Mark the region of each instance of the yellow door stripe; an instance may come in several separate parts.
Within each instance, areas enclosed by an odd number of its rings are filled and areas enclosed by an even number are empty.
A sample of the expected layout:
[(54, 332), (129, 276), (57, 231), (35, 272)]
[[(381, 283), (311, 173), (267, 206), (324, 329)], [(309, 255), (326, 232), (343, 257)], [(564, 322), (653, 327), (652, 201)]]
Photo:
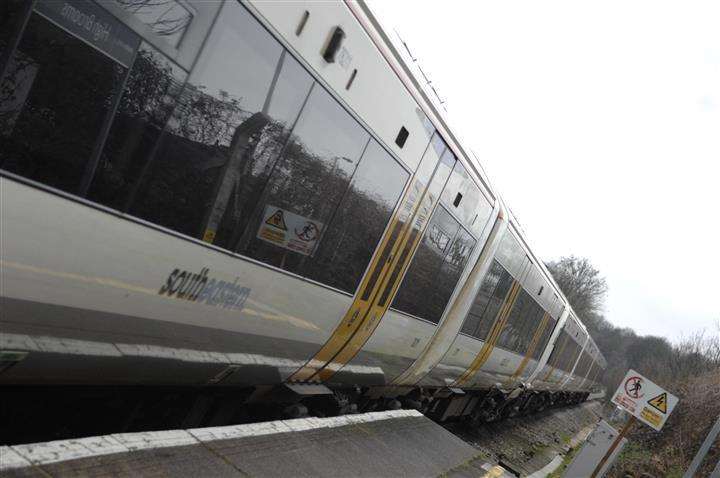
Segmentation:
[[(396, 214), (392, 220), (391, 226), (377, 249), (366, 274), (363, 279), (353, 302), (344, 317), (331, 336), (313, 358), (290, 377), (290, 381), (318, 381), (327, 379), (348, 362), (362, 345), (376, 327), (385, 310), (389, 307), (390, 299), (384, 308), (373, 307), (377, 301), (399, 259), (417, 220), (419, 230), (413, 248), (417, 245), (434, 202), (430, 197), (427, 215), (418, 218), (418, 213), (424, 204), (432, 178), (427, 186), (418, 180), (414, 179), (403, 200), (403, 206)], [(351, 354), (343, 353), (346, 347), (369, 317), (367, 333), (362, 333), (353, 343), (352, 349), (358, 349)], [(404, 255), (404, 262), (409, 263), (412, 254)], [(394, 232), (399, 226), (401, 231), (395, 236)], [(320, 374), (325, 368), (329, 368), (327, 372)], [(401, 274), (395, 280), (399, 282)], [(401, 222), (404, 215), (405, 223)]]
[(474, 376), (481, 366), (486, 362), (495, 346), (505, 325), (516, 300), (521, 287), (519, 281), (514, 281), (505, 298), (503, 305), (499, 311), (490, 333), (478, 354), (471, 364), (453, 384), (453, 386), (461, 386)]
[(545, 312), (540, 324), (536, 330), (520, 365), (506, 383), (509, 384), (520, 376), (526, 367), (539, 342), (542, 335), (549, 321), (549, 314)]
[[(418, 231), (411, 242), (409, 252), (403, 256), (402, 252), (408, 244), (412, 232), (412, 228), (403, 238), (399, 248), (400, 253), (394, 254), (391, 267), (388, 268), (388, 272), (384, 276), (380, 287), (374, 301), (371, 303), (369, 311), (357, 332), (349, 340), (346, 345), (326, 367), (317, 373), (317, 379), (323, 381), (328, 379), (353, 358), (378, 326), (382, 317), (390, 306), (391, 300), (398, 288), (412, 257), (422, 238), (422, 230)], [(380, 305), (378, 301), (384, 294), (378, 293), (388, 287), (392, 288), (384, 304)], [(400, 272), (394, 276), (394, 281), (389, 283), (393, 276), (392, 271), (397, 267), (401, 267)], [(404, 257), (403, 263), (399, 263), (401, 257)]]

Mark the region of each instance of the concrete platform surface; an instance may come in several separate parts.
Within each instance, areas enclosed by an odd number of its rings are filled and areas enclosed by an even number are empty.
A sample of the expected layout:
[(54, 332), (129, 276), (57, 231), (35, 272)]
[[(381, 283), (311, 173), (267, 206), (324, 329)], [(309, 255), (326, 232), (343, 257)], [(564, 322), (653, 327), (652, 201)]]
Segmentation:
[[(327, 418), (311, 418), (209, 428), (121, 434), (32, 444), (0, 447), (0, 477), (59, 477), (63, 476), (104, 477), (191, 476), (216, 477), (437, 477), (470, 462), (478, 463), (479, 451), (414, 410), (398, 410)], [(476, 464), (477, 476), (483, 476), (493, 466)]]

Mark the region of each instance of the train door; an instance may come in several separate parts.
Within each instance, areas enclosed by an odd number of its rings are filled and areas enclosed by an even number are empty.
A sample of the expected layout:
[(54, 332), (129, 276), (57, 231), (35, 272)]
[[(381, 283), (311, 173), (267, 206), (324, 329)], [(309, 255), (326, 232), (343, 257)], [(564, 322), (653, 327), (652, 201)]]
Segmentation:
[[(483, 344), (473, 360), (463, 373), (454, 381), (453, 386), (459, 387), (472, 385), (480, 381), (487, 381), (495, 384), (498, 380), (494, 377), (477, 377), (478, 373), (489, 360), (495, 347), (499, 344), (509, 343), (517, 335), (515, 331), (507, 326), (511, 315), (522, 290), (521, 284), (532, 265), (527, 255), (522, 255), (522, 261), (515, 267), (509, 267), (517, 271), (517, 275), (512, 276), (512, 283), (506, 293), (501, 306)], [(493, 367), (493, 371), (497, 371), (497, 367)], [(505, 234), (511, 234), (509, 230)]]
[(290, 377), (290, 381), (325, 381), (351, 360), (362, 347), (379, 323), (390, 302), (409, 263), (454, 166), (456, 159), (436, 133), (427, 148), (422, 160), (406, 192), (401, 206), (391, 220), (389, 228), (376, 251), (354, 298), (353, 303), (328, 341), (308, 362)]

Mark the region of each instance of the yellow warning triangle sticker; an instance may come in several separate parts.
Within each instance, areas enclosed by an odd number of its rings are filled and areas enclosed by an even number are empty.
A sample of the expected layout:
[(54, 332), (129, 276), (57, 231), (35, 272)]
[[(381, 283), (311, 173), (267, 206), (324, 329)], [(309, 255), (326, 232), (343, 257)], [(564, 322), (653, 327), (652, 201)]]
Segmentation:
[(287, 230), (287, 228), (284, 219), (284, 215), (282, 210), (278, 209), (275, 213), (270, 216), (265, 222), (267, 224), (272, 226), (283, 230)]
[(648, 399), (648, 404), (649, 404), (656, 409), (665, 414), (667, 413), (667, 394), (668, 393), (664, 392), (649, 400)]

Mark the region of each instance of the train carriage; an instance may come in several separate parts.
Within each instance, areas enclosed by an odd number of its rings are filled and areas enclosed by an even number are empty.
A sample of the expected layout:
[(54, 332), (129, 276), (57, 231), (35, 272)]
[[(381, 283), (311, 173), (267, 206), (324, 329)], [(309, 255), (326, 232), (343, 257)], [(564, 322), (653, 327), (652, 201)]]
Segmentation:
[[(414, 406), (443, 419), (467, 415), (489, 419), (557, 402), (582, 400), (596, 387), (605, 360), (483, 172), (478, 159), (465, 148), (407, 62), (364, 2), (261, 2), (174, 0), (159, 3), (139, 0), (8, 0), (0, 5), (0, 193), (2, 201), (0, 382), (12, 408), (27, 410), (9, 421), (70, 402), (85, 404), (99, 414), (116, 396), (151, 389), (174, 404), (184, 425), (242, 420), (244, 405), (270, 404), (284, 413), (345, 413), (359, 408)], [(124, 428), (140, 426), (129, 398)], [(66, 399), (49, 403), (47, 392)]]

